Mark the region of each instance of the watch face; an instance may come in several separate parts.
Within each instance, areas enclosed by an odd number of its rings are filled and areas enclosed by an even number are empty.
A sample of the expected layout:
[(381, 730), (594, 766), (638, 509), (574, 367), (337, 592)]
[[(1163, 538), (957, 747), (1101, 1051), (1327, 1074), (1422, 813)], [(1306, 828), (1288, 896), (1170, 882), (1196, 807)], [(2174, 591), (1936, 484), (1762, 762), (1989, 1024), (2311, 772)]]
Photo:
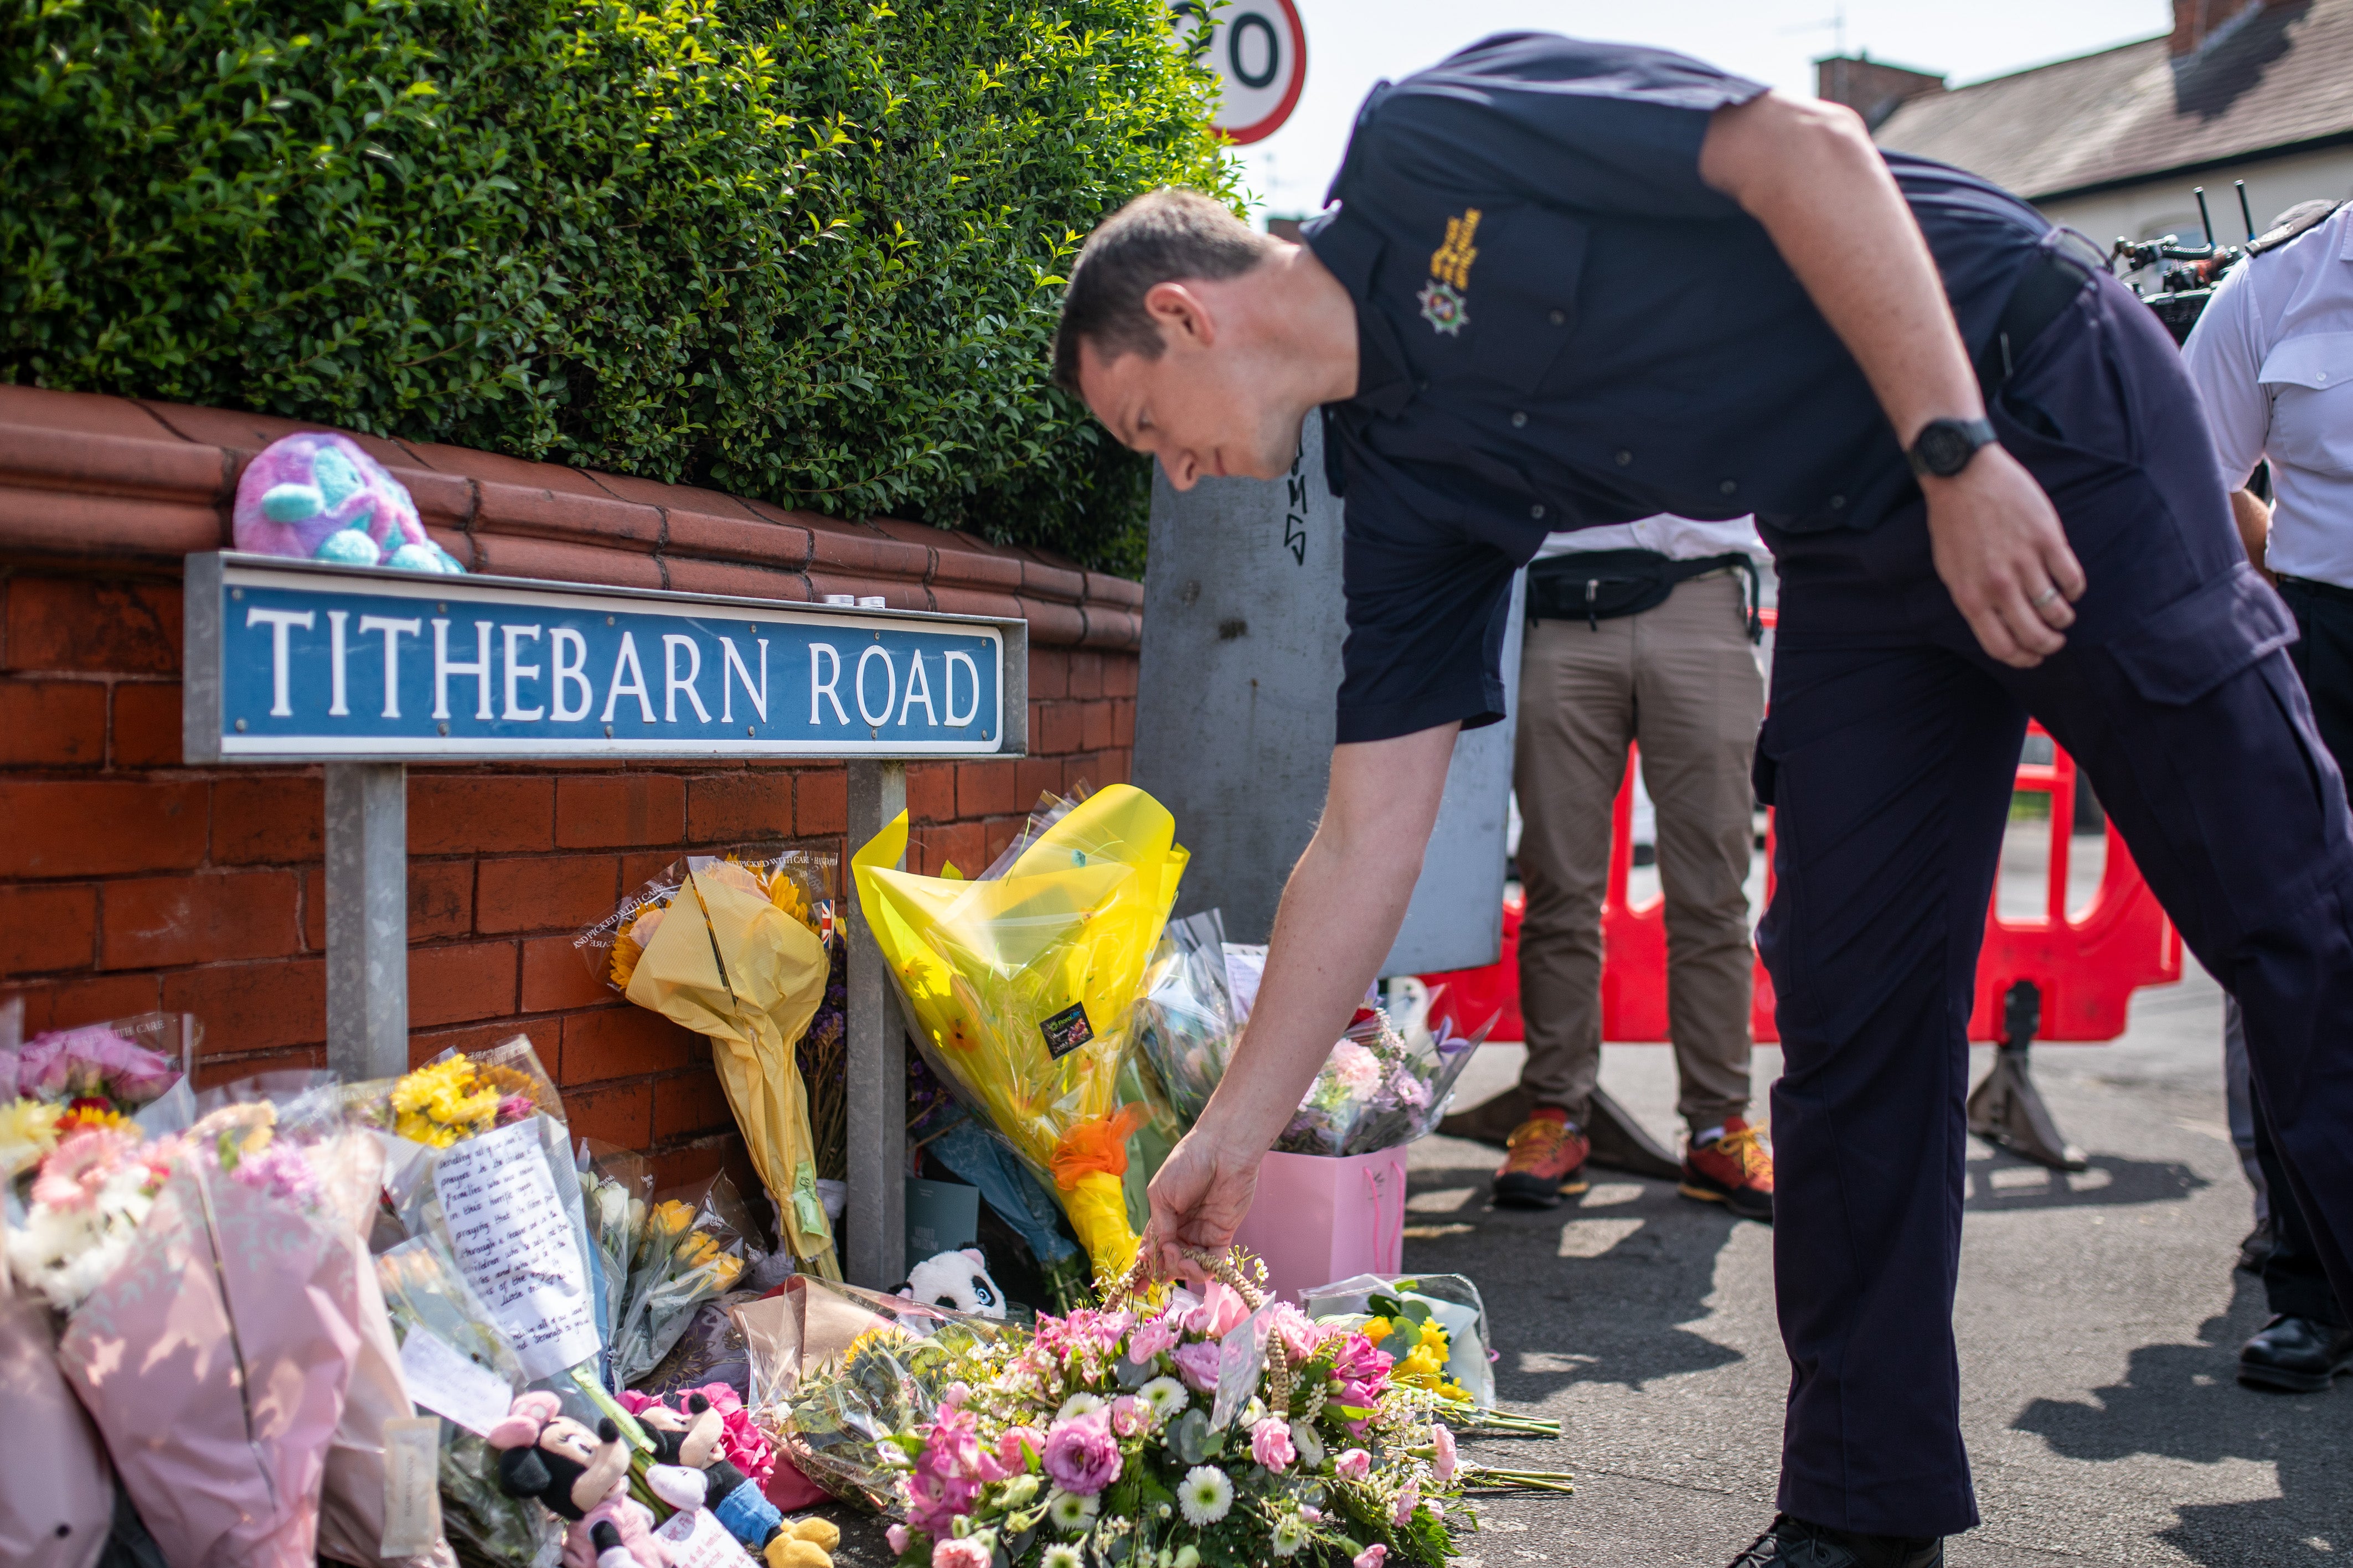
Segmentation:
[(1923, 467), (1936, 477), (1950, 477), (1965, 467), (1975, 448), (1966, 434), (1950, 423), (1939, 421), (1931, 423), (1921, 431), (1916, 441), (1916, 448)]

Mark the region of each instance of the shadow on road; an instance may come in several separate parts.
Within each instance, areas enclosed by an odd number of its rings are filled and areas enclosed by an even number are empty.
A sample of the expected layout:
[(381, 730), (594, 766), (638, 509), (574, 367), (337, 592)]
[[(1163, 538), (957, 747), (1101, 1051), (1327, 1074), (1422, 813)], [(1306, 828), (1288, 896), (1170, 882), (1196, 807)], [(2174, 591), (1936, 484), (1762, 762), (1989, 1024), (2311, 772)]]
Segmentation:
[(2073, 1173), (2054, 1172), (1998, 1151), (1990, 1160), (1974, 1159), (1968, 1163), (1966, 1209), (1975, 1212), (2004, 1212), (2040, 1209), (2130, 1205), (2179, 1200), (2212, 1184), (2183, 1163), (2170, 1160), (2139, 1160), (2110, 1155), (2092, 1155), (2088, 1170)]
[(1597, 1172), (1592, 1193), (1549, 1211), (1497, 1210), (1488, 1205), (1492, 1165), (1417, 1170), (1409, 1178), (1408, 1268), (1469, 1274), (1481, 1287), (1500, 1357), (1495, 1368), (1499, 1395), (1509, 1404), (1537, 1404), (1571, 1384), (1605, 1382), (1637, 1388), (1651, 1381), (1723, 1366), (1744, 1359), (1743, 1352), (1677, 1326), (1708, 1317), (1719, 1253), (1740, 1222), (1718, 1207), (1679, 1199), (1672, 1185)]
[(2237, 1345), (2266, 1320), (2261, 1285), (2239, 1274), (2232, 1310), (2200, 1324), (2199, 1344), (2153, 1343), (2133, 1350), (2122, 1382), (2093, 1389), (2091, 1402), (2038, 1399), (2028, 1404), (2011, 1424), (2014, 1429), (2041, 1436), (2060, 1457), (2089, 1462), (2115, 1462), (2147, 1454), (2210, 1467), (2238, 1459), (2276, 1465), (2279, 1497), (2179, 1507), (2176, 1524), (2158, 1534), (2193, 1562), (2211, 1565), (2339, 1563), (2353, 1546), (2353, 1473), (2344, 1458), (2353, 1429), (2353, 1390), (2310, 1395), (2273, 1395), (2240, 1387), (2232, 1373)]

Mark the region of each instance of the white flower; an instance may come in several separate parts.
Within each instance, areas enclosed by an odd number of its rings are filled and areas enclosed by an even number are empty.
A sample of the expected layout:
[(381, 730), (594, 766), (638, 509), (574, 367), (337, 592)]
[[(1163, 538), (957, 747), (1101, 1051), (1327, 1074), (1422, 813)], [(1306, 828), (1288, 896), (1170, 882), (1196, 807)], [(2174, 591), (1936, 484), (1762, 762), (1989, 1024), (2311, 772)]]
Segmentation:
[(1178, 1489), (1179, 1505), (1187, 1522), (1198, 1528), (1212, 1525), (1225, 1518), (1231, 1505), (1233, 1492), (1232, 1482), (1223, 1471), (1211, 1465), (1200, 1465), (1188, 1469)]
[(1083, 1568), (1083, 1560), (1078, 1549), (1067, 1543), (1056, 1543), (1046, 1547), (1040, 1561), (1040, 1568)]
[(1279, 1521), (1273, 1529), (1271, 1543), (1273, 1553), (1279, 1557), (1291, 1557), (1303, 1547), (1307, 1539), (1306, 1526), (1297, 1515), (1288, 1515)]
[(1174, 1419), (1187, 1407), (1190, 1396), (1182, 1382), (1174, 1377), (1161, 1376), (1148, 1381), (1137, 1391), (1137, 1397), (1151, 1408), (1155, 1422), (1164, 1423)]
[(1293, 1421), (1290, 1425), (1291, 1436), (1302, 1470), (1311, 1473), (1321, 1471), (1326, 1458), (1324, 1447), (1311, 1422)]
[(1056, 1528), (1068, 1532), (1075, 1532), (1086, 1530), (1099, 1511), (1100, 1502), (1098, 1497), (1072, 1494), (1057, 1488), (1049, 1499), (1048, 1517)]
[(1105, 1401), (1089, 1391), (1071, 1394), (1059, 1408), (1054, 1418), (1056, 1422), (1067, 1421), (1103, 1408)]
[(1252, 1397), (1245, 1406), (1240, 1417), (1239, 1426), (1245, 1431), (1257, 1426), (1267, 1415), (1266, 1407), (1261, 1399)]

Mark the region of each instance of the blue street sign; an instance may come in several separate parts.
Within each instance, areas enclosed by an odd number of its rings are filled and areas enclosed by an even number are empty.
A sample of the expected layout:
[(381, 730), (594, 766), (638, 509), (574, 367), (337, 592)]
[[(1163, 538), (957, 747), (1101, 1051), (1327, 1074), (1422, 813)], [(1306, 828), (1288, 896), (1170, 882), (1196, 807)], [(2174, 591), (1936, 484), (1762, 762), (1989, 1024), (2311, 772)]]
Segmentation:
[(584, 757), (908, 757), (1019, 755), (1026, 742), (1026, 625), (1021, 620), (823, 606), (476, 576), (444, 576), (332, 567), (252, 555), (206, 554), (188, 557), (185, 743), (188, 762), (445, 761)]

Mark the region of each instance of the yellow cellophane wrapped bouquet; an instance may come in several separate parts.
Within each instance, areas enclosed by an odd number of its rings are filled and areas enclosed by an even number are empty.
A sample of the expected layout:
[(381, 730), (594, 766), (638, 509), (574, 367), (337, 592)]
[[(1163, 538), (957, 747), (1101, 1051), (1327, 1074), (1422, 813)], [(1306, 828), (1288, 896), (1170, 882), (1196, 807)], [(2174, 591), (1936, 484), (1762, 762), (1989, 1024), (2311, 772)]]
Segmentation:
[(1053, 1186), (1102, 1283), (1126, 1276), (1139, 1249), (1122, 1194), (1127, 1138), (1141, 1108), (1121, 1106), (1118, 1082), (1132, 1005), (1175, 899), (1188, 853), (1174, 843), (1174, 817), (1150, 795), (1125, 784), (1107, 787), (1064, 812), (980, 881), (897, 871), (908, 835), (903, 813), (852, 857), (860, 907), (931, 1060)]
[(786, 1246), (811, 1270), (831, 1279), (841, 1277), (829, 1224), (819, 1197), (807, 1093), (794, 1052), (823, 998), (829, 963), (811, 899), (782, 861), (694, 855), (673, 893), (630, 910), (612, 933), (607, 973), (628, 999), (711, 1039), (715, 1067), (755, 1168), (780, 1210)]

